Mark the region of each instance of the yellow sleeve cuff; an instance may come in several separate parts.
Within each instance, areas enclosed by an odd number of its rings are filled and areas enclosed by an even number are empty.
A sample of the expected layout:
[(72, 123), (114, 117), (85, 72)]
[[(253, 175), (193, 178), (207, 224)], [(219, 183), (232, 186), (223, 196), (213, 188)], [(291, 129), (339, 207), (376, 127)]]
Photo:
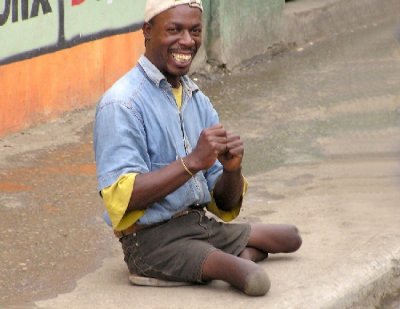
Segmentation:
[(221, 219), (225, 222), (229, 222), (237, 218), (240, 212), (242, 205), (243, 198), (247, 191), (248, 187), (248, 183), (245, 177), (243, 177), (244, 182), (243, 183), (243, 189), (242, 196), (240, 200), (236, 206), (232, 209), (228, 211), (226, 211), (219, 209), (212, 194), (211, 195), (212, 199), (210, 203), (207, 206), (207, 210), (209, 211)]
[(113, 228), (118, 231), (124, 230), (132, 225), (143, 216), (145, 210), (137, 210), (126, 213), (131, 197), (133, 191), (135, 179), (138, 174), (136, 173), (129, 173), (123, 175), (112, 185), (102, 190), (101, 192), (105, 206), (109, 215)]

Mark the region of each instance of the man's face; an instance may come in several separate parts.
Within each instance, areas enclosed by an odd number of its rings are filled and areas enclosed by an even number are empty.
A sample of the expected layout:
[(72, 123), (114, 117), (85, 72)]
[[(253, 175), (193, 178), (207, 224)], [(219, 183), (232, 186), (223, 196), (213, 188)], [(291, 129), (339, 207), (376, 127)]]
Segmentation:
[(201, 45), (202, 29), (202, 13), (200, 9), (195, 7), (191, 7), (188, 5), (180, 5), (165, 11), (153, 18), (149, 23), (145, 23), (143, 27), (143, 32), (147, 42), (145, 55), (166, 77), (169, 82), (173, 84), (179, 77), (188, 73), (194, 57)]

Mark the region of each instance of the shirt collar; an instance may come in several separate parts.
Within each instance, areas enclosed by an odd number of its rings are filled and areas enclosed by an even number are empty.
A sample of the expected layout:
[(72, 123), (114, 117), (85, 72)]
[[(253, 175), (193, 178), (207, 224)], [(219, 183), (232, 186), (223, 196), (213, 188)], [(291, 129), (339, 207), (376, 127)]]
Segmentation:
[[(139, 59), (138, 62), (149, 79), (155, 83), (157, 87), (160, 87), (161, 81), (166, 80), (165, 76), (158, 69), (146, 56), (142, 55)], [(194, 92), (199, 90), (198, 86), (186, 75), (185, 75), (181, 77), (182, 87), (187, 89), (191, 92)]]

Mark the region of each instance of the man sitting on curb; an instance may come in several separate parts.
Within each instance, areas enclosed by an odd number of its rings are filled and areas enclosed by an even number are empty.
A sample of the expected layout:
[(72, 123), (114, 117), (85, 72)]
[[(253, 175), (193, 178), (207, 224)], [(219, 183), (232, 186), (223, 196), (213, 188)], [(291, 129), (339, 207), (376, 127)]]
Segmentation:
[(289, 225), (249, 224), (230, 224), (220, 222), (206, 216), (206, 209), (226, 222), (238, 217), (247, 184), (241, 173), (241, 166), (244, 153), (243, 143), (239, 136), (229, 133), (219, 122), (218, 115), (208, 99), (187, 75), (193, 59), (201, 44), (202, 32), (202, 0), (147, 0), (143, 29), (146, 51), (134, 68), (118, 81), (105, 94), (97, 106), (94, 134), (94, 140), (99, 187), (115, 232), (121, 242), (126, 262), (134, 283), (148, 285), (161, 285), (166, 282), (178, 282), (203, 283), (214, 279), (225, 281), (248, 295), (265, 295), (270, 287), (270, 281), (263, 268), (255, 263), (266, 258), (268, 253), (295, 252), (301, 245), (301, 239), (295, 226)]

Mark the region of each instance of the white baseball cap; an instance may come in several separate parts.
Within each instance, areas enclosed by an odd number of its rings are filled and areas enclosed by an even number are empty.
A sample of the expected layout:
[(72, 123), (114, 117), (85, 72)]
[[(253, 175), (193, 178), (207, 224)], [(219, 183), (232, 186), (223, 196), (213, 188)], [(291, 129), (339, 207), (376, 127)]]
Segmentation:
[(157, 15), (173, 7), (175, 7), (179, 5), (187, 4), (193, 7), (197, 7), (203, 11), (202, 0), (147, 0), (146, 4), (145, 13), (145, 17), (144, 21), (147, 22)]

